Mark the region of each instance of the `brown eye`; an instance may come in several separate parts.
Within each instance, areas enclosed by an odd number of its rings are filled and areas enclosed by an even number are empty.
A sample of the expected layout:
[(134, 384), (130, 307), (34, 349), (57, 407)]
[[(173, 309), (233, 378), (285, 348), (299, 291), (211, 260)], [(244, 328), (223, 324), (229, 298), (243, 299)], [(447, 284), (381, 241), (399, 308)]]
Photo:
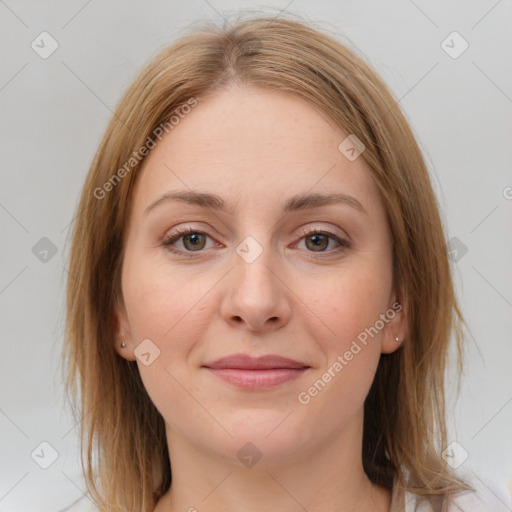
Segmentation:
[(313, 234), (305, 238), (307, 248), (316, 252), (320, 252), (325, 250), (329, 245), (329, 236), (322, 234)]
[(204, 251), (202, 250), (207, 248), (208, 239), (212, 240), (207, 234), (192, 228), (188, 228), (184, 229), (179, 229), (173, 234), (166, 238), (161, 244), (169, 251), (188, 256), (191, 256), (191, 253)]
[[(314, 229), (303, 232), (303, 236), (299, 243), (299, 245), (304, 242), (305, 250), (310, 253), (315, 253), (327, 256), (336, 254), (350, 248), (351, 244), (346, 240), (333, 233), (325, 231), (321, 231)], [(330, 244), (333, 244), (330, 249), (329, 250)]]
[(195, 233), (189, 234), (182, 236), (183, 240), (183, 244), (186, 249), (192, 251), (199, 250), (203, 249), (206, 243), (206, 237), (201, 233)]

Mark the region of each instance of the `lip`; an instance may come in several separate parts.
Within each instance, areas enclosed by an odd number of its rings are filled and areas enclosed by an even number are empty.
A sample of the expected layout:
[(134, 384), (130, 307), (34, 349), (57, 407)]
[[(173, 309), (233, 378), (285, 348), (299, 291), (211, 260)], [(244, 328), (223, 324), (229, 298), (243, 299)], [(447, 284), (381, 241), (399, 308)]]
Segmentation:
[(275, 355), (268, 355), (260, 357), (254, 357), (244, 354), (235, 354), (204, 365), (202, 366), (226, 382), (235, 386), (248, 389), (268, 389), (293, 380), (300, 376), (311, 367), (299, 361)]
[(253, 370), (287, 369), (295, 369), (306, 368), (308, 365), (292, 359), (276, 355), (268, 355), (257, 357), (253, 357), (246, 354), (236, 354), (221, 358), (213, 362), (205, 364), (202, 366), (213, 369), (230, 369)]

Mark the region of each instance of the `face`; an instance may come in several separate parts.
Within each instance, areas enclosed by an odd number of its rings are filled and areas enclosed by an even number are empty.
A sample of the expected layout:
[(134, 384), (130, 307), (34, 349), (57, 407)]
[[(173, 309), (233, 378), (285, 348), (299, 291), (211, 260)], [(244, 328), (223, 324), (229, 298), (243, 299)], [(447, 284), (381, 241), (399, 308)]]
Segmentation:
[(119, 305), (116, 349), (122, 357), (136, 361), (147, 392), (166, 422), (168, 437), (241, 464), (239, 450), (250, 441), (269, 462), (311, 452), (349, 431), (356, 437), (360, 432), (363, 406), (382, 352), (390, 353), (399, 347), (394, 336), (404, 339), (405, 319), (392, 283), (392, 241), (384, 207), (367, 165), (361, 156), (351, 162), (337, 147), (348, 136), (301, 98), (264, 89), (244, 88), (221, 91), (203, 100), (148, 154), (132, 196), (133, 206), (127, 229), (122, 274), (123, 305)]

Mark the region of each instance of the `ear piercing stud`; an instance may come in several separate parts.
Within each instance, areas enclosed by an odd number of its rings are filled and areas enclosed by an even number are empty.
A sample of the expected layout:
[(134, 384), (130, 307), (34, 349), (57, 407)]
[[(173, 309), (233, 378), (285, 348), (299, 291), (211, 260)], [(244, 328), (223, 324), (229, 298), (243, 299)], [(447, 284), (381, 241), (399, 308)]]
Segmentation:
[(126, 347), (126, 343), (124, 342), (121, 343), (121, 348), (125, 348)]
[(398, 344), (400, 341), (400, 340), (398, 336), (395, 336), (395, 340)]

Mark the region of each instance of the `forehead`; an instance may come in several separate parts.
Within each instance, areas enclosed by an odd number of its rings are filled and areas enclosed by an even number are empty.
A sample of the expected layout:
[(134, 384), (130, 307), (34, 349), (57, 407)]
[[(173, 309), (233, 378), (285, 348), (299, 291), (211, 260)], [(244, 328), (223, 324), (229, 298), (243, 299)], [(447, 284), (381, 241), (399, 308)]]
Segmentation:
[(136, 189), (136, 201), (138, 209), (146, 207), (158, 195), (172, 189), (199, 189), (211, 191), (233, 199), (243, 205), (257, 204), (264, 201), (270, 204), (276, 201), (282, 203), (286, 196), (309, 192), (326, 193), (336, 191), (362, 196), (359, 201), (368, 203), (378, 195), (367, 165), (362, 156), (351, 162), (337, 147), (348, 135), (306, 101), (293, 94), (265, 89), (244, 87), (226, 89), (198, 101), (198, 105), (182, 118), (169, 134), (165, 135), (145, 159)]

